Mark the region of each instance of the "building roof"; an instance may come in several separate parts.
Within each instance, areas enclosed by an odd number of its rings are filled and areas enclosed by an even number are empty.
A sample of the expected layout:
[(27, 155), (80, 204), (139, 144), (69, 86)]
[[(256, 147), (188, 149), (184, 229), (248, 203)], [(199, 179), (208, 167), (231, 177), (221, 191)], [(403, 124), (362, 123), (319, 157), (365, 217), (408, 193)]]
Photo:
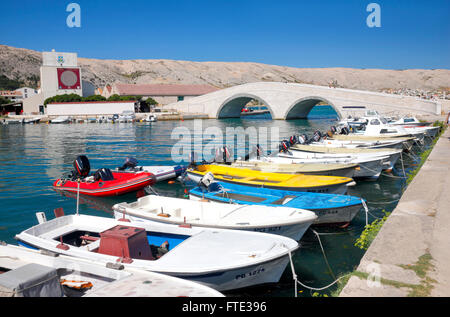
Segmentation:
[(52, 102), (48, 104), (99, 104), (118, 103), (135, 103), (138, 101), (134, 100), (125, 100), (123, 101), (92, 101), (74, 102)]
[(166, 84), (126, 84), (118, 83), (114, 85), (116, 86), (116, 90), (119, 95), (160, 96), (197, 96), (209, 93), (219, 89), (209, 85), (188, 85)]
[(22, 96), (22, 92), (18, 91), (0, 91), (0, 96), (13, 97), (18, 96)]

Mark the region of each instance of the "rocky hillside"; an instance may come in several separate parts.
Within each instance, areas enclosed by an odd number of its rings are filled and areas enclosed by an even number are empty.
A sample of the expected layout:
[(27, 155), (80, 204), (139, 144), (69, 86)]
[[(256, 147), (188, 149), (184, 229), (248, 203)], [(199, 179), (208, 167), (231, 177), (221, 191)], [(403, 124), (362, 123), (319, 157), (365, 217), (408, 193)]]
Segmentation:
[[(329, 85), (332, 81), (339, 87), (377, 91), (388, 88), (395, 89), (407, 88), (412, 89), (435, 90), (450, 87), (450, 70), (443, 69), (431, 70), (412, 69), (408, 70), (357, 69), (343, 68), (297, 68), (251, 63), (227, 62), (199, 62), (164, 60), (114, 60), (88, 59), (79, 57), (79, 64), (82, 68), (83, 78), (96, 86), (103, 86), (107, 83), (121, 82), (126, 83), (168, 83), (191, 84), (209, 84), (221, 88), (250, 82), (267, 81), (302, 83), (321, 85)], [(29, 84), (38, 83), (40, 66), (42, 57), (40, 52), (0, 45), (0, 75), (4, 75), (11, 79), (17, 79)]]

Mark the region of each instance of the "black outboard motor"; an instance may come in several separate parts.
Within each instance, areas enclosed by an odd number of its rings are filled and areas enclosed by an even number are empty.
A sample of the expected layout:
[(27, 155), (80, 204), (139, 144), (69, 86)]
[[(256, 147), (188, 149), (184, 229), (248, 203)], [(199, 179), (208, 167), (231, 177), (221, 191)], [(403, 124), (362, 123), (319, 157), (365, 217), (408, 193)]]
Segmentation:
[(125, 160), (125, 161), (121, 168), (120, 166), (118, 169), (120, 171), (126, 170), (128, 168), (133, 169), (137, 166), (138, 162), (135, 158), (131, 157), (127, 157)]
[(90, 171), (90, 164), (89, 160), (86, 156), (82, 155), (77, 157), (73, 164), (75, 171), (71, 175), (75, 178), (83, 178), (89, 175)]
[(287, 140), (283, 140), (283, 142), (282, 140), (279, 146), (279, 152), (283, 152), (285, 153), (289, 152), (290, 144)]
[(322, 136), (321, 132), (317, 130), (317, 131), (314, 132), (313, 139), (315, 142), (319, 142), (322, 137)]
[(346, 126), (342, 127), (341, 132), (340, 134), (344, 135), (348, 135), (350, 133), (350, 129), (349, 131), (348, 127), (344, 127)]
[(297, 136), (294, 135), (289, 138), (289, 142), (291, 146), (297, 144), (298, 142), (298, 140)]
[(216, 151), (215, 162), (218, 162), (226, 164), (231, 164), (232, 162), (232, 156), (231, 152), (227, 146), (223, 146), (223, 147), (217, 149)]
[(301, 144), (307, 144), (308, 140), (308, 138), (306, 134), (302, 134), (304, 135), (300, 135), (298, 138), (298, 143)]
[(114, 180), (114, 177), (110, 169), (106, 168), (102, 168), (102, 169), (97, 170), (94, 175), (94, 181), (109, 181)]

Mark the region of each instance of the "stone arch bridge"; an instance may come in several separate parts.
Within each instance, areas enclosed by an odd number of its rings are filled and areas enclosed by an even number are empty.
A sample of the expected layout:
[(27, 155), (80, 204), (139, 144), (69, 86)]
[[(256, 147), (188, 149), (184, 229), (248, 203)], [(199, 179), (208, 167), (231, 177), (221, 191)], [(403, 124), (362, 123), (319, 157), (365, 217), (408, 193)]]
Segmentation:
[(199, 113), (206, 114), (210, 118), (238, 118), (242, 109), (252, 99), (258, 100), (267, 106), (273, 119), (295, 119), (306, 118), (311, 109), (319, 103), (324, 102), (332, 106), (341, 118), (355, 113), (356, 110), (376, 110), (380, 113), (388, 115), (440, 115), (441, 107), (439, 103), (413, 97), (365, 91), (301, 84), (273, 82), (258, 82), (245, 84), (223, 89), (207, 94), (167, 105), (165, 108), (172, 109), (182, 113)]

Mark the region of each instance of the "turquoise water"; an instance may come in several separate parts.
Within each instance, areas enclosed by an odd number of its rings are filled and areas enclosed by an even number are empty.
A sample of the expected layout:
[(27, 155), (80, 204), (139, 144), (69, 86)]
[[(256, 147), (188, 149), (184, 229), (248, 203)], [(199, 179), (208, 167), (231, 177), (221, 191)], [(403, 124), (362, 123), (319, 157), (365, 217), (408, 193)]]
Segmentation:
[[(15, 244), (14, 235), (38, 223), (34, 214), (39, 211), (45, 212), (48, 219), (53, 218), (53, 209), (63, 207), (67, 215), (75, 212), (76, 200), (72, 197), (64, 196), (53, 191), (51, 187), (53, 181), (72, 169), (72, 164), (77, 155), (86, 154), (91, 162), (91, 171), (103, 167), (114, 168), (121, 165), (126, 156), (134, 156), (142, 165), (172, 165), (171, 148), (180, 140), (171, 138), (172, 129), (183, 126), (193, 132), (195, 121), (161, 121), (156, 123), (116, 124), (98, 124), (92, 123), (61, 125), (18, 125), (0, 126), (0, 240)], [(321, 287), (332, 282), (335, 276), (353, 270), (360, 260), (364, 252), (353, 246), (365, 226), (365, 215), (362, 211), (346, 229), (320, 227), (314, 230), (320, 233), (333, 233), (329, 235), (321, 235), (321, 239), (332, 273), (326, 263), (316, 236), (309, 230), (300, 242), (302, 247), (294, 256), (295, 269), (301, 282), (314, 287)], [(201, 121), (203, 129), (214, 127), (224, 130), (228, 127), (278, 127), (281, 138), (287, 138), (293, 134), (306, 133), (310, 135), (316, 130), (326, 131), (334, 123), (335, 115), (326, 107), (316, 107), (308, 120), (283, 121), (279, 120), (248, 120), (234, 119)], [(404, 181), (400, 178), (382, 176), (377, 182), (360, 182), (354, 187), (350, 189), (349, 194), (365, 198), (368, 202), (370, 213), (377, 217), (382, 216), (382, 210), (392, 211), (400, 197)], [(100, 198), (80, 197), (80, 213), (107, 217), (111, 217), (111, 205), (124, 201), (131, 202), (136, 199), (135, 193), (115, 198)], [(294, 285), (289, 266), (278, 285), (258, 287), (229, 294), (240, 296), (294, 296)], [(180, 183), (170, 184), (166, 182), (155, 185), (155, 189), (161, 194), (174, 197), (183, 197), (185, 188)], [(310, 291), (299, 287), (299, 296), (311, 296)], [(414, 162), (407, 157), (405, 161), (408, 170), (413, 167)], [(398, 175), (401, 171), (394, 171), (394, 175)], [(373, 217), (369, 215), (369, 221), (374, 221)], [(211, 141), (204, 139), (204, 143)]]

